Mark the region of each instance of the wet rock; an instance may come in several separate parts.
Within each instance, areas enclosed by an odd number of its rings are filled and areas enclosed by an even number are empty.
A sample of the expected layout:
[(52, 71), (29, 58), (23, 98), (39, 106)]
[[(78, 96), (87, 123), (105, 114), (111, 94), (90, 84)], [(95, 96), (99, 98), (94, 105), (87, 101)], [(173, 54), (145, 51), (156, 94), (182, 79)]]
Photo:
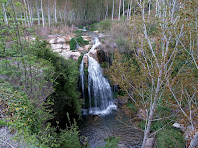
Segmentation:
[(86, 45), (83, 47), (85, 51), (89, 51), (89, 49), (93, 46), (89, 44), (87, 45)]
[(89, 56), (90, 56), (97, 60), (98, 62), (97, 54), (97, 50), (92, 50), (89, 52)]
[(88, 57), (89, 56), (85, 55), (83, 57), (84, 64), (85, 62), (85, 67), (88, 68)]
[(70, 51), (66, 52), (60, 54), (66, 59), (74, 59), (72, 60), (78, 61), (79, 56), (80, 58), (81, 53), (79, 52), (75, 52)]
[(89, 36), (82, 36), (83, 40), (87, 41), (91, 41), (91, 37)]
[(176, 123), (175, 122), (172, 126), (182, 131), (183, 132), (185, 132), (185, 128), (186, 129), (183, 124)]
[(145, 148), (153, 148), (153, 147), (155, 140), (154, 138), (151, 138), (147, 139), (146, 143)]
[(118, 144), (118, 148), (127, 148), (125, 144)]
[(96, 122), (99, 118), (99, 116), (95, 115), (93, 117), (94, 122), (95, 120)]
[(83, 136), (82, 136), (80, 140), (81, 144), (84, 146), (88, 146), (89, 139), (87, 138), (89, 137)]

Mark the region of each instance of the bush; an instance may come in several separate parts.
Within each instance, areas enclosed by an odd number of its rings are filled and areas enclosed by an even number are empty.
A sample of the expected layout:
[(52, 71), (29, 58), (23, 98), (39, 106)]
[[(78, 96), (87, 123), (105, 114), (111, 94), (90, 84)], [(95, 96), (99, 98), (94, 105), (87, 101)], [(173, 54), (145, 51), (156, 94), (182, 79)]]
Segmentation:
[(163, 130), (159, 132), (158, 131), (157, 138), (157, 148), (183, 148), (184, 144), (185, 146), (185, 141), (183, 136), (180, 131), (172, 129), (165, 129)]
[(70, 50), (76, 50), (76, 42), (74, 38), (72, 38), (69, 43), (70, 47)]
[(120, 139), (121, 138), (111, 136), (108, 138), (104, 139), (104, 140), (106, 143), (104, 147), (105, 148), (118, 148), (118, 143)]
[(110, 20), (104, 20), (105, 21), (101, 21), (99, 24), (98, 22), (98, 27), (101, 32), (106, 32), (110, 31), (112, 25), (112, 21)]
[(88, 42), (90, 41), (86, 41), (80, 36), (76, 38), (76, 40), (79, 45), (80, 46), (84, 46), (90, 43)]

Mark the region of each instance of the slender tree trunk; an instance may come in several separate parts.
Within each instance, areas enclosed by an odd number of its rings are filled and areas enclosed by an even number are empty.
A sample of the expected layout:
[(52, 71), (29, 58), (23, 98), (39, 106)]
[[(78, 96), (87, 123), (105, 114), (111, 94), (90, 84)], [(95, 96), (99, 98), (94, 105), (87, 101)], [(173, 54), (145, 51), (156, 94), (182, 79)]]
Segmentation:
[(31, 15), (30, 4), (29, 0), (27, 0), (27, 7), (28, 11), (27, 9), (29, 18), (30, 26), (32, 26), (32, 20)]
[(3, 10), (4, 18), (5, 23), (8, 24), (8, 21), (6, 11), (4, 3), (2, 3)]
[(195, 148), (197, 143), (198, 143), (198, 131), (194, 136), (192, 140), (191, 141), (190, 146), (187, 148)]
[(126, 0), (123, 0), (123, 18), (125, 15), (125, 2), (124, 1)]
[(113, 4), (112, 11), (112, 21), (114, 18), (114, 1), (116, 0), (113, 0)]
[(128, 3), (127, 15), (127, 19), (129, 19), (129, 10), (130, 4)]
[(106, 20), (108, 17), (108, 11), (109, 5), (108, 7), (108, 3), (107, 1), (107, 5), (105, 18)]
[(118, 20), (120, 20), (121, 10), (121, 0), (119, 2), (119, 11), (118, 16)]
[(54, 0), (54, 20), (57, 25), (57, 21), (56, 8), (56, 0)]
[(151, 4), (151, 0), (149, 0), (149, 10), (148, 14), (150, 15)]
[(51, 20), (50, 7), (50, 0), (48, 0), (48, 21), (49, 29), (51, 26)]
[(42, 18), (43, 28), (45, 25), (44, 13), (42, 4), (42, 0), (41, 1), (41, 6)]
[(62, 15), (60, 10), (59, 13), (61, 24), (62, 22)]
[(131, 15), (132, 7), (132, 0), (131, 0), (130, 5), (129, 15), (129, 19), (131, 19)]
[(38, 22), (38, 26), (40, 26), (40, 15), (39, 8), (39, 4), (38, 0), (36, 0), (37, 12)]
[(30, 27), (30, 24), (28, 15), (26, 2), (25, 0), (24, 1), (25, 8), (24, 9), (27, 20), (27, 26)]

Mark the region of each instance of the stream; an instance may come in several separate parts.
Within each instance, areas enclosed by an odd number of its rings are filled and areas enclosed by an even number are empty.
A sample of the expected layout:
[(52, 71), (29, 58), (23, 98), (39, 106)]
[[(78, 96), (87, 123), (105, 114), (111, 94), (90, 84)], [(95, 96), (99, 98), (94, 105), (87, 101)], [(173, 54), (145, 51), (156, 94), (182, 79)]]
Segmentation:
[[(85, 100), (85, 91), (88, 91), (88, 103), (87, 108), (82, 109), (83, 118), (82, 122), (80, 125), (80, 134), (88, 138), (89, 142), (89, 148), (97, 148), (105, 145), (104, 139), (111, 136), (120, 138), (119, 144), (123, 144), (127, 147), (132, 148), (137, 148), (141, 147), (142, 140), (143, 136), (143, 133), (135, 128), (127, 127), (124, 123), (126, 123), (128, 119), (123, 113), (117, 106), (113, 97), (111, 88), (109, 83), (107, 79), (103, 75), (99, 62), (89, 55), (90, 52), (96, 50), (94, 49), (101, 45), (101, 44), (97, 36), (90, 32), (90, 36), (94, 37), (94, 43), (92, 47), (88, 53), (83, 56), (88, 56), (88, 76), (87, 83), (85, 81), (84, 63), (82, 59), (82, 61), (79, 69), (80, 71), (81, 88), (82, 96)], [(123, 117), (123, 123), (115, 119), (116, 117), (122, 115)], [(89, 89), (85, 90), (85, 85), (88, 84), (88, 88)]]

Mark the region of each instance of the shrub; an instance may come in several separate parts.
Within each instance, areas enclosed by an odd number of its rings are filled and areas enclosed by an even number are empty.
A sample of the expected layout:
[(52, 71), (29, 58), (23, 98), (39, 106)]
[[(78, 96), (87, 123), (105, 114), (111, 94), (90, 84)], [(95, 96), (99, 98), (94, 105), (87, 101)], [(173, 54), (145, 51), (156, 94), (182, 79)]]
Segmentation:
[(111, 136), (103, 140), (106, 142), (106, 143), (104, 147), (105, 148), (117, 148), (118, 147), (118, 143), (120, 139), (121, 138)]
[(79, 45), (80, 46), (84, 46), (90, 43), (88, 42), (90, 41), (86, 41), (80, 36), (81, 37), (77, 37), (76, 40)]
[(70, 50), (76, 50), (76, 42), (74, 38), (72, 38), (69, 43), (70, 47)]
[(185, 143), (184, 137), (183, 136), (180, 131), (172, 129), (165, 129), (163, 130), (159, 132), (158, 131), (157, 138), (157, 148), (183, 148), (183, 147)]
[(98, 27), (101, 32), (105, 32), (110, 31), (112, 25), (112, 21), (110, 20), (103, 20), (105, 21), (100, 21), (102, 22), (98, 23)]

